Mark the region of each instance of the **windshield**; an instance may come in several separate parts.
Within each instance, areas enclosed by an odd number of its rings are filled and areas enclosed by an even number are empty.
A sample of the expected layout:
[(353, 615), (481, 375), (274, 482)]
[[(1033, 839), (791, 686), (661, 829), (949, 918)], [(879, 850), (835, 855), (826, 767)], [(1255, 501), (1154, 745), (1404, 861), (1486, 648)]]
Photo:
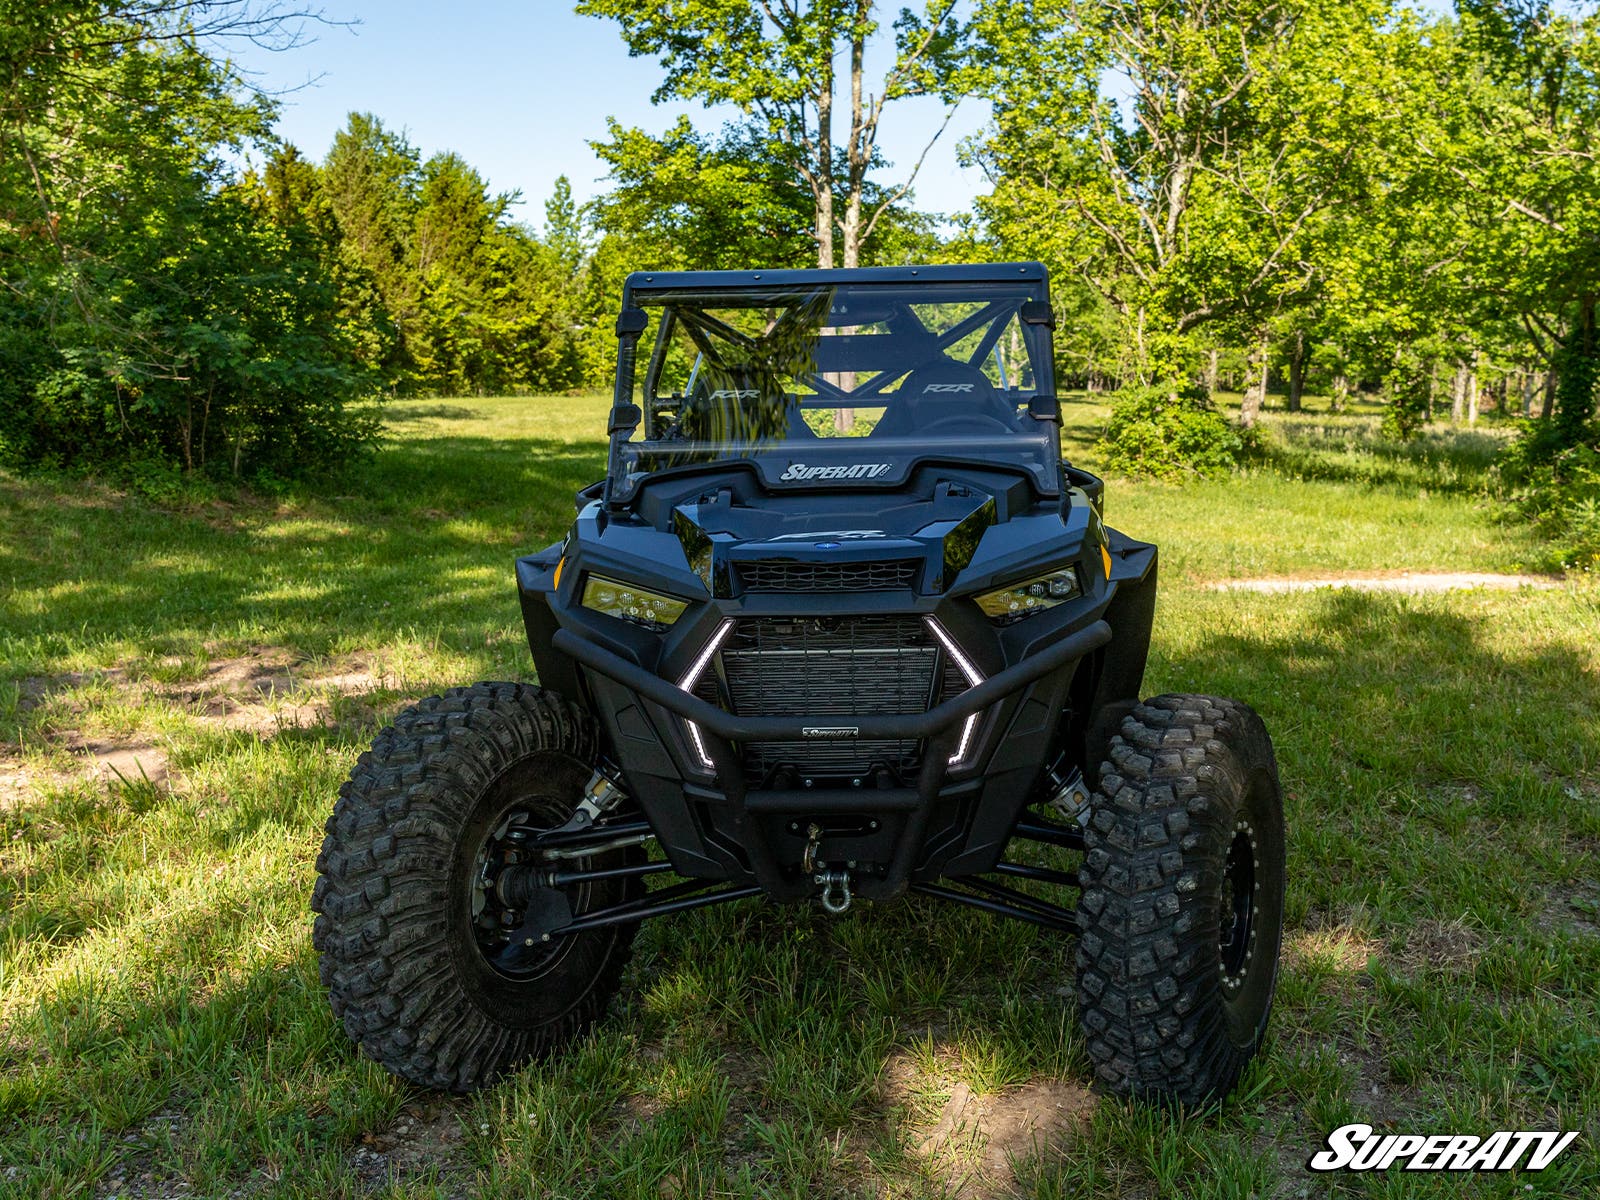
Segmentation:
[(1025, 302), (1042, 298), (1038, 287), (1024, 284), (875, 284), (740, 289), (663, 289), (634, 296), (650, 320), (640, 343), (632, 393), (644, 419), (614, 458), (613, 483), (628, 493), (648, 471), (730, 459), (751, 460), (769, 481), (783, 483), (902, 479), (914, 460), (932, 457), (1009, 463), (1031, 471), (1046, 494), (1058, 488), (1059, 459), (1057, 426), (1028, 415), (1029, 399), (1052, 391), (1046, 330), (1020, 319)]

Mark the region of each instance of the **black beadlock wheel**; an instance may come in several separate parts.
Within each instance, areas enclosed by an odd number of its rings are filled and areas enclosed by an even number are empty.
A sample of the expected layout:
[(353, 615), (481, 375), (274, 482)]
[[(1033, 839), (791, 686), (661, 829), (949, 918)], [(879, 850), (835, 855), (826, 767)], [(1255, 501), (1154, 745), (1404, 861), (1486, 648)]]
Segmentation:
[[(524, 829), (557, 827), (572, 814), (593, 771), (597, 743), (591, 719), (557, 694), (511, 683), (481, 683), (427, 699), (400, 714), (359, 759), (326, 825), (313, 901), (314, 943), (334, 1014), (366, 1053), (396, 1074), (426, 1086), (461, 1092), (477, 1089), (527, 1059), (555, 1050), (587, 1029), (601, 1015), (620, 982), (637, 925), (611, 926), (528, 947), (510, 935), (522, 918), (499, 897), (494, 876), (517, 856)], [(619, 903), (643, 893), (639, 879), (587, 882), (565, 890), (574, 915)], [(620, 866), (627, 856), (617, 852), (563, 863), (567, 867)]]
[(1099, 774), (1080, 875), (1079, 1003), (1097, 1088), (1113, 1094), (1194, 1105), (1221, 1099), (1233, 1086), (1261, 1042), (1269, 1018), (1279, 961), (1285, 885), (1285, 838), (1277, 767), (1268, 733), (1254, 710), (1235, 701), (1203, 696), (1165, 695), (1146, 701), (1125, 718)]

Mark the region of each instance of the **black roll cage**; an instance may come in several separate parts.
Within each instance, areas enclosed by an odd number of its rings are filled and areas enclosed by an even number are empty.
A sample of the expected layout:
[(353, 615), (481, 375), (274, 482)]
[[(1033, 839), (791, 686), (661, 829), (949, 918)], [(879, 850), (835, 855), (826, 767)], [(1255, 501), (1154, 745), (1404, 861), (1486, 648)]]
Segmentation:
[[(698, 308), (666, 305), (645, 376), (645, 400), (653, 409), (647, 416), (653, 420), (656, 401), (682, 398), (658, 396), (655, 387), (675, 325), (681, 323), (700, 354), (713, 365), (727, 371), (731, 366), (719, 355), (717, 342), (706, 334), (756, 352), (769, 338), (780, 331), (795, 308), (787, 309), (767, 334), (757, 340)], [(908, 320), (916, 324), (916, 332), (927, 335), (929, 348), (942, 353), (987, 323), (990, 327), (973, 355), (965, 361), (974, 367), (983, 362), (993, 351), (1009, 320), (1026, 302), (1025, 296), (992, 301), (940, 335), (929, 330), (906, 302), (896, 305), (893, 320)], [(819, 393), (809, 406), (830, 407), (828, 400), (853, 404), (880, 395), (882, 389), (905, 375), (912, 368), (903, 366), (882, 370), (857, 389), (848, 392), (822, 378), (816, 371), (796, 377)]]

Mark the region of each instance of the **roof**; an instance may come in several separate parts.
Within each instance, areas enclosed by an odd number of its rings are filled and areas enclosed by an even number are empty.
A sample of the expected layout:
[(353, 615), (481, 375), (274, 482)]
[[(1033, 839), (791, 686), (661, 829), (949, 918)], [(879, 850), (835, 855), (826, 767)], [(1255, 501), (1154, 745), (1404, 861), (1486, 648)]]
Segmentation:
[(635, 272), (626, 277), (626, 293), (686, 288), (691, 289), (745, 288), (756, 286), (800, 287), (860, 283), (892, 284), (957, 282), (970, 283), (1031, 282), (1048, 284), (1048, 271), (1037, 261), (991, 264), (960, 264), (824, 269), (799, 269), (727, 271)]

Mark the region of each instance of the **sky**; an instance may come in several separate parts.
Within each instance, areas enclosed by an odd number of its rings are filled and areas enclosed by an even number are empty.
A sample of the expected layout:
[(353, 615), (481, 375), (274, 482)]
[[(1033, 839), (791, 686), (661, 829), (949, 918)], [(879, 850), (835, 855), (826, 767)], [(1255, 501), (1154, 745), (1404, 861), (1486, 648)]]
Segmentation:
[[(602, 167), (586, 143), (605, 136), (608, 115), (659, 134), (684, 112), (704, 131), (718, 130), (725, 118), (698, 106), (649, 102), (662, 76), (655, 60), (629, 58), (615, 23), (577, 15), (561, 0), (321, 0), (329, 20), (358, 22), (348, 27), (308, 25), (305, 44), (278, 51), (234, 45), (229, 50), (259, 88), (278, 95), (282, 107), (278, 132), (310, 156), (321, 159), (350, 111), (371, 111), (391, 128), (402, 129), (424, 155), (453, 149), (485, 176), (495, 191), (521, 190), (519, 219), (541, 226), (544, 204), (558, 176), (567, 174), (579, 202), (605, 190)], [(981, 171), (958, 165), (957, 143), (981, 126), (987, 112), (977, 101), (968, 101), (928, 156), (916, 184), (917, 207), (943, 213), (965, 211), (975, 195), (988, 190)], [(944, 115), (936, 101), (909, 100), (888, 106), (879, 141), (890, 161), (908, 170)]]

